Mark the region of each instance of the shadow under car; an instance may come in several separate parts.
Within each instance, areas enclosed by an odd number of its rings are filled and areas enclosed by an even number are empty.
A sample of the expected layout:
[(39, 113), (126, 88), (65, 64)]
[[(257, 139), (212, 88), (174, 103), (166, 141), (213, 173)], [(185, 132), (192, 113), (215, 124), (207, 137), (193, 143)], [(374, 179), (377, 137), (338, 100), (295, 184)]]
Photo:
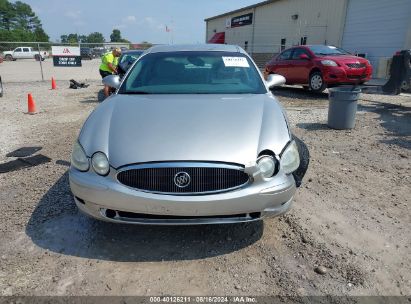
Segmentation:
[(263, 234), (264, 226), (262, 221), (239, 224), (218, 225), (180, 226), (151, 226), (116, 224), (95, 220), (80, 213), (74, 203), (69, 186), (67, 171), (48, 191), (42, 198), (34, 210), (26, 227), (26, 233), (36, 245), (45, 249), (67, 255), (95, 259), (118, 261), (130, 261), (139, 262), (173, 260), (188, 260), (199, 259), (227, 254), (239, 250), (252, 244), (259, 240)]

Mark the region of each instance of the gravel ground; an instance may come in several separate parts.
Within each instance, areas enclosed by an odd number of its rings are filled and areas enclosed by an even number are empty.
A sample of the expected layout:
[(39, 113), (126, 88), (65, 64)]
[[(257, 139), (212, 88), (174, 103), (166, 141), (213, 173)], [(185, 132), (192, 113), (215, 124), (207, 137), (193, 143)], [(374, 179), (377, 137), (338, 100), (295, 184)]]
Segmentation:
[[(48, 81), (53, 77), (57, 80), (69, 80), (73, 78), (76, 80), (80, 79), (99, 80), (101, 77), (98, 72), (98, 68), (102, 61), (98, 58), (91, 60), (82, 60), (82, 67), (54, 67), (52, 58), (47, 58), (42, 63), (43, 75), (44, 79)], [(42, 79), (40, 63), (32, 59), (21, 59), (23, 60), (9, 61), (5, 61), (0, 64), (0, 72), (3, 82), (20, 82), (41, 81)]]
[[(9, 83), (5, 86), (6, 94), (0, 101), (0, 163), (15, 160), (5, 155), (20, 147), (43, 147), (37, 153), (50, 157), (52, 162), (0, 175), (0, 295), (284, 295), (293, 296), (318, 295), (411, 295), (411, 281), (410, 216), (411, 96), (389, 96), (363, 95), (359, 105), (356, 129), (348, 131), (329, 130), (325, 124), (327, 116), (327, 96), (310, 94), (295, 88), (285, 88), (274, 91), (288, 113), (293, 132), (307, 143), (311, 154), (311, 164), (303, 185), (296, 195), (293, 209), (285, 216), (245, 225), (177, 227), (155, 227), (116, 225), (96, 221), (78, 213), (70, 194), (67, 172), (72, 144), (88, 114), (98, 105), (97, 94), (102, 87), (96, 80), (88, 89), (69, 90), (67, 81), (57, 81), (58, 90), (50, 91), (48, 82)], [(34, 94), (40, 113), (36, 115), (25, 115), (28, 91)]]

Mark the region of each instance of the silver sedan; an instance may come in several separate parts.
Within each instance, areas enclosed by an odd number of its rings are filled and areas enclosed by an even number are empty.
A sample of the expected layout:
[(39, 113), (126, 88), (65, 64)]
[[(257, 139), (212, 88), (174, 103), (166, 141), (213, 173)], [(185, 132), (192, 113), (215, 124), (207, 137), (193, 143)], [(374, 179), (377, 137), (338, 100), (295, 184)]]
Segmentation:
[(284, 111), (270, 91), (272, 87), (283, 84), (286, 80), (280, 75), (271, 75), (265, 81), (252, 59), (238, 46), (218, 45), (197, 45), (193, 46), (156, 46), (146, 51), (132, 66), (122, 80), (117, 76), (109, 76), (104, 79), (104, 84), (117, 88), (116, 93), (99, 105), (86, 121), (73, 148), (70, 172), (70, 184), (75, 202), (80, 210), (95, 218), (112, 222), (142, 224), (210, 224), (255, 221), (265, 217), (283, 214), (291, 207), (293, 197), (307, 168), (308, 159), (301, 160), (303, 155), (308, 155), (304, 145), (291, 134)]

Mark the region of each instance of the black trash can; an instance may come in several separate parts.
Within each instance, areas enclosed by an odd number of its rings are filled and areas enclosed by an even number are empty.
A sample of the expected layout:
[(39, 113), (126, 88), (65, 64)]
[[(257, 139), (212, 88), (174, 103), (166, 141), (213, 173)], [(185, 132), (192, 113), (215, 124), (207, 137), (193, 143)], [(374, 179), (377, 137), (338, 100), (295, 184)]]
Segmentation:
[(329, 88), (329, 100), (328, 123), (328, 127), (335, 129), (351, 129), (355, 127), (355, 120), (357, 108), (357, 103), (361, 90), (360, 88), (344, 87)]

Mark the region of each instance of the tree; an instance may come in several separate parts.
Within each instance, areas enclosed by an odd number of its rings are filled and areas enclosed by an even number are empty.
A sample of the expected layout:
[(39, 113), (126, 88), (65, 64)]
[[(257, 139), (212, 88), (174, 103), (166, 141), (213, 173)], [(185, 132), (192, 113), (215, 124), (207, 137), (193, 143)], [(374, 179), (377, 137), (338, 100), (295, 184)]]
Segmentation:
[(105, 41), (103, 34), (102, 34), (98, 32), (93, 32), (95, 33), (91, 33), (88, 35), (81, 34), (81, 35), (71, 33), (69, 34), (65, 34), (60, 36), (60, 39), (62, 43), (75, 44), (80, 42), (81, 43), (104, 43)]
[(78, 41), (82, 43), (86, 43), (87, 41), (87, 36), (85, 35), (79, 35), (78, 37)]
[(12, 3), (7, 0), (0, 0), (0, 24), (1, 40), (8, 41), (29, 41), (48, 42), (49, 37), (44, 31), (40, 20), (32, 10), (32, 8), (28, 4), (18, 1)]
[(90, 33), (87, 37), (87, 42), (90, 43), (101, 43), (101, 44), (105, 42), (105, 39), (102, 33), (96, 32), (92, 32), (94, 33)]
[(62, 43), (66, 43), (73, 44), (78, 43), (78, 36), (77, 34), (73, 34), (71, 33), (67, 35), (62, 35), (60, 36), (61, 40)]
[(113, 29), (112, 34), (110, 36), (110, 41), (113, 42), (121, 42), (122, 39), (120, 30), (116, 29)]
[(22, 30), (33, 31), (38, 28), (41, 28), (41, 23), (39, 19), (32, 10), (30, 6), (27, 4), (20, 1), (14, 2), (15, 18), (14, 17), (16, 29), (17, 28), (22, 29)]
[(6, 0), (0, 0), (0, 29), (3, 29), (9, 31), (13, 28), (13, 19), (15, 15), (15, 11), (13, 5), (9, 2)]
[(49, 41), (49, 37), (41, 27), (40, 28), (36, 28), (34, 32), (35, 40), (39, 42), (42, 42)]
[(65, 35), (61, 35), (60, 38), (61, 43), (67, 43), (68, 41), (68, 35), (64, 34)]

